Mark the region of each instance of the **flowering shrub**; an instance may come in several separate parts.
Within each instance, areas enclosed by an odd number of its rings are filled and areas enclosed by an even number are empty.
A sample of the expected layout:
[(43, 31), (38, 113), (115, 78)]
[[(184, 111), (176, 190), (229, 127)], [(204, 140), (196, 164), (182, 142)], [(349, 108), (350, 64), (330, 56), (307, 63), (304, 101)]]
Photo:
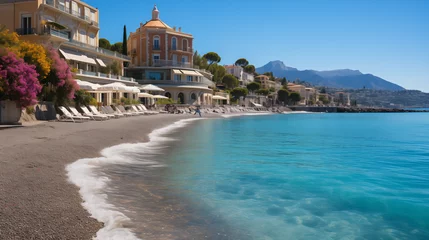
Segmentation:
[(29, 65), (25, 63), (23, 59), (18, 58), (15, 53), (11, 52), (6, 52), (6, 55), (0, 56), (0, 100), (9, 100), (16, 101), (24, 108), (31, 105), (35, 104), (37, 101), (37, 95), (41, 92), (41, 87), (37, 78), (38, 74), (35, 69), (35, 66)]
[(79, 87), (74, 79), (70, 68), (65, 60), (60, 58), (59, 54), (57, 50), (53, 48), (48, 48), (48, 54), (51, 60), (50, 71), (46, 78), (41, 81), (44, 87), (42, 97), (43, 100), (52, 101), (58, 106), (69, 102), (74, 96), (75, 91), (79, 89)]
[(39, 80), (43, 79), (49, 74), (50, 70), (51, 60), (48, 58), (46, 49), (41, 45), (24, 41), (20, 43), (20, 49), (19, 56), (24, 59), (24, 61), (28, 63), (36, 66), (36, 70), (39, 74)]

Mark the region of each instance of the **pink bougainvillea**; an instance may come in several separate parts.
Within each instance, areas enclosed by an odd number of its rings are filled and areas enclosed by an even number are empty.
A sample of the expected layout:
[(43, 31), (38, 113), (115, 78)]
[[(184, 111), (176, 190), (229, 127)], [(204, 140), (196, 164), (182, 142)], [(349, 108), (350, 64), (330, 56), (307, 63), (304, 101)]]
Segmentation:
[(12, 52), (7, 52), (6, 54), (0, 57), (0, 84), (1, 88), (0, 93), (0, 100), (8, 100), (17, 101), (23, 108), (35, 104), (37, 101), (37, 96), (40, 92), (42, 88), (38, 80), (38, 74), (35, 69), (36, 67), (32, 65), (25, 63), (23, 59), (19, 58)]
[(69, 66), (65, 60), (60, 57), (57, 49), (50, 47), (48, 47), (49, 56), (52, 60), (51, 71), (48, 76), (43, 82), (44, 85), (49, 86), (49, 89), (53, 87), (55, 94), (55, 101), (57, 105), (61, 105), (66, 103), (68, 99), (69, 100), (73, 99), (75, 91), (79, 89), (79, 86), (73, 78), (73, 76)]

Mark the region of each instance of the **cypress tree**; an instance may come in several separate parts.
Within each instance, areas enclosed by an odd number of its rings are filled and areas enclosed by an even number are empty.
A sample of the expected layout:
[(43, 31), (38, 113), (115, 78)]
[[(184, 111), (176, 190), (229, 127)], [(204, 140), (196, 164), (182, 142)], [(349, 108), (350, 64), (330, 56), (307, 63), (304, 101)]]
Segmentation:
[[(124, 25), (123, 38), (122, 54), (126, 56), (127, 56), (127, 36), (126, 25)], [(128, 62), (124, 62), (124, 67), (127, 67), (128, 66)]]

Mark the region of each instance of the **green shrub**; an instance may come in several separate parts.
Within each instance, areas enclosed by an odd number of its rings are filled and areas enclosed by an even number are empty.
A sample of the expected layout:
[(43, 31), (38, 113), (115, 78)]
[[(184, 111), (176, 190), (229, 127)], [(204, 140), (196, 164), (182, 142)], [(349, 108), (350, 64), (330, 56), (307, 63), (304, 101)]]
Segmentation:
[(177, 104), (177, 101), (172, 100), (174, 99), (168, 98), (170, 99), (158, 99), (156, 102), (156, 104), (162, 105), (171, 104)]
[(94, 104), (90, 104), (95, 102), (95, 105), (97, 105), (97, 103), (96, 99), (91, 96), (91, 94), (84, 90), (79, 90), (75, 91), (75, 96), (74, 101), (76, 106), (78, 107), (84, 105), (92, 105)]
[(35, 111), (34, 106), (29, 106), (27, 107), (26, 108), (26, 113), (30, 115), (35, 113)]

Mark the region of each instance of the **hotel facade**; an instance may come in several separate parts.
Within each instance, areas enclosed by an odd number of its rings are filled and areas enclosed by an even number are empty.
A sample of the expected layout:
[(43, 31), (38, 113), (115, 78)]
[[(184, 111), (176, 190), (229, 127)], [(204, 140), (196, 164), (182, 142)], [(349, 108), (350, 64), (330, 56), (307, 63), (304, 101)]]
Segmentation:
[(131, 77), (141, 84), (152, 84), (164, 89), (164, 95), (176, 101), (180, 104), (209, 105), (212, 104), (213, 90), (214, 84), (211, 80), (213, 76), (209, 71), (199, 69), (193, 65), (193, 43), (194, 39), (191, 34), (182, 32), (182, 28), (171, 27), (159, 19), (160, 12), (155, 5), (152, 11), (152, 19), (143, 24), (142, 22), (135, 32), (130, 33), (127, 43), (128, 54), (131, 58), (129, 67), (124, 70), (127, 77)]
[[(101, 84), (107, 84), (117, 82), (121, 82), (128, 86), (137, 86), (138, 84), (134, 79), (123, 76), (123, 71), (116, 75), (105, 73), (101, 70), (114, 62), (118, 63), (122, 66), (124, 62), (129, 62), (131, 58), (110, 50), (99, 47), (99, 12), (97, 8), (93, 7), (82, 1), (78, 0), (0, 0), (0, 24), (5, 26), (11, 32), (16, 32), (19, 36), (21, 40), (45, 44), (49, 44), (58, 49), (60, 53), (67, 61), (72, 69), (76, 69), (75, 77), (81, 80)], [(113, 99), (112, 95), (107, 93), (98, 93), (94, 95), (98, 102), (108, 105), (112, 103)], [(125, 94), (131, 98), (136, 98), (136, 94)], [(118, 98), (125, 96), (121, 94), (115, 97)]]

